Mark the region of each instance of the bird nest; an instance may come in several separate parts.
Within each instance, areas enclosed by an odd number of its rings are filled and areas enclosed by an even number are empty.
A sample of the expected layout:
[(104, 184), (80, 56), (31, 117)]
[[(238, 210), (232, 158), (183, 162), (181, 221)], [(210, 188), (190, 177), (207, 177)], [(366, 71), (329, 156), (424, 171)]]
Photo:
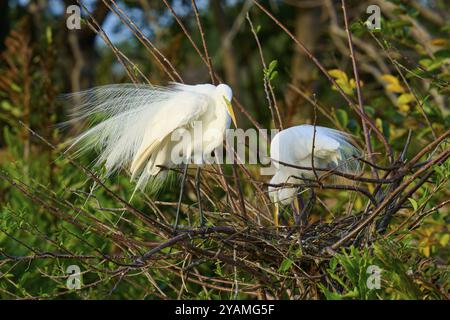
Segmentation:
[[(354, 176), (345, 174), (344, 178), (357, 181), (359, 186), (333, 185), (327, 184), (320, 180), (307, 182), (297, 187), (306, 187), (323, 191), (332, 190), (348, 190), (345, 195), (356, 194), (366, 205), (364, 210), (357, 213), (350, 210), (350, 214), (337, 213), (331, 221), (306, 222), (275, 227), (272, 220), (271, 205), (266, 192), (269, 183), (253, 178), (248, 170), (240, 167), (231, 175), (220, 171), (220, 167), (203, 168), (200, 175), (189, 171), (185, 183), (185, 197), (177, 202), (158, 201), (143, 192), (140, 207), (124, 199), (118, 191), (117, 184), (112, 185), (66, 154), (61, 154), (99, 188), (104, 197), (98, 199), (92, 191), (69, 190), (71, 194), (77, 194), (82, 198), (83, 206), (66, 199), (40, 185), (33, 185), (0, 170), (0, 177), (44, 210), (56, 217), (59, 225), (66, 230), (69, 225), (81, 233), (76, 235), (72, 230), (68, 234), (82, 240), (86, 230), (106, 246), (118, 249), (118, 254), (101, 252), (88, 244), (81, 253), (79, 247), (76, 251), (42, 252), (37, 248), (33, 249), (33, 255), (17, 257), (2, 252), (2, 263), (14, 264), (37, 259), (71, 259), (83, 264), (87, 270), (101, 273), (106, 277), (120, 275), (119, 282), (130, 275), (159, 270), (161, 277), (178, 277), (181, 273), (186, 281), (227, 292), (239, 285), (241, 294), (254, 298), (256, 289), (267, 288), (273, 297), (282, 297), (286, 288), (278, 284), (287, 279), (305, 279), (307, 285), (324, 276), (327, 261), (343, 248), (351, 246), (365, 246), (385, 232), (391, 220), (407, 203), (420, 186), (427, 182), (434, 172), (433, 168), (444, 163), (450, 157), (450, 149), (439, 150), (439, 146), (450, 134), (446, 132), (407, 162), (401, 158), (389, 167), (382, 167), (369, 164), (381, 172), (380, 178), (370, 178), (369, 174)], [(408, 223), (399, 224), (398, 228), (412, 228), (420, 219), (437, 209), (433, 208), (423, 212)], [(219, 277), (212, 271), (216, 264), (229, 271)], [(37, 236), (47, 239), (48, 235), (30, 226), (30, 232), (38, 232)], [(198, 221), (202, 213), (205, 217), (206, 225), (200, 228)], [(424, 162), (418, 161), (432, 150), (434, 155)], [(31, 131), (33, 135), (55, 149), (48, 141)], [(209, 266), (201, 273), (195, 268), (205, 264)], [(296, 267), (283, 269), (287, 261)], [(256, 297), (268, 298), (265, 291)], [(310, 291), (305, 289), (302, 294), (313, 296)], [(239, 275), (244, 275), (245, 281), (236, 280)], [(108, 213), (111, 217), (106, 220), (100, 218)], [(317, 207), (306, 206), (310, 212)], [(371, 183), (374, 188), (363, 188)], [(179, 220), (176, 229), (173, 220)], [(115, 202), (115, 207), (111, 209), (111, 201)], [(296, 287), (302, 283), (295, 280)]]

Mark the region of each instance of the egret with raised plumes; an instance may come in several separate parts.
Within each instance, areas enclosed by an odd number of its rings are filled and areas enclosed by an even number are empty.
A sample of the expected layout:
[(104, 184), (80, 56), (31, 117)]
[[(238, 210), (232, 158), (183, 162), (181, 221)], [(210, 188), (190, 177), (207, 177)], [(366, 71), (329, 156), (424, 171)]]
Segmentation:
[[(221, 146), (226, 131), (232, 121), (236, 126), (236, 121), (231, 104), (232, 89), (226, 84), (213, 85), (209, 84), (189, 85), (174, 83), (167, 87), (127, 84), (107, 85), (68, 95), (79, 103), (72, 114), (73, 120), (90, 120), (91, 127), (72, 141), (72, 146), (80, 146), (79, 152), (98, 148), (97, 165), (104, 165), (107, 175), (121, 168), (128, 168), (138, 187), (143, 187), (149, 184), (158, 189), (168, 172), (162, 168), (171, 168), (178, 165), (173, 156), (175, 150), (180, 153), (184, 163), (188, 163), (196, 156), (202, 159), (193, 159), (200, 164), (203, 158), (212, 154), (215, 149)], [(178, 129), (187, 134), (191, 139), (173, 139), (173, 135)]]

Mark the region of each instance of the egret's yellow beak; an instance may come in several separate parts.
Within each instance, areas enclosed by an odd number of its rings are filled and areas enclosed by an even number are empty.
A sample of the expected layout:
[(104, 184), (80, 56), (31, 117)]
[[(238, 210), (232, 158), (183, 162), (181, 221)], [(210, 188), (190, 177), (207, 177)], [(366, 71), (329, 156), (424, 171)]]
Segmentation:
[(225, 97), (224, 98), (227, 108), (227, 110), (232, 120), (235, 127), (237, 128), (237, 124), (235, 116), (233, 109), (233, 108), (230, 101)]
[(279, 218), (279, 204), (277, 203), (275, 203), (274, 214), (273, 212), (274, 223), (277, 229), (278, 229), (279, 225), (278, 216)]
[(300, 208), (297, 196), (294, 198), (293, 205), (294, 203), (294, 207), (297, 212), (297, 214), (300, 214), (301, 211)]

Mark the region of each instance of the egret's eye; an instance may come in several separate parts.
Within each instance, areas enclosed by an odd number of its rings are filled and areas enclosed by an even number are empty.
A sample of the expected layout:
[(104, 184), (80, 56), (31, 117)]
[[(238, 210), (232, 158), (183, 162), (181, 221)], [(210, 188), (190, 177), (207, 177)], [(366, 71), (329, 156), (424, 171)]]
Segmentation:
[(236, 128), (237, 128), (237, 124), (235, 116), (233, 109), (233, 108), (230, 101), (224, 96), (223, 97), (227, 107), (227, 110)]

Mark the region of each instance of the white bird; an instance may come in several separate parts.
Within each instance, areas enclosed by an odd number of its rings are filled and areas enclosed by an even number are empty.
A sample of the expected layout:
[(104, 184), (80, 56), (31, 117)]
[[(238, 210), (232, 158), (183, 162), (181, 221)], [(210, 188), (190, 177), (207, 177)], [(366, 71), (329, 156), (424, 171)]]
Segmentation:
[(324, 169), (337, 168), (342, 172), (350, 173), (358, 170), (358, 163), (354, 158), (355, 155), (359, 155), (359, 151), (350, 141), (349, 137), (346, 133), (325, 127), (315, 126), (316, 132), (314, 137), (314, 126), (310, 125), (300, 125), (283, 130), (276, 134), (271, 143), (270, 156), (277, 171), (270, 181), (269, 194), (275, 205), (274, 220), (276, 226), (278, 226), (279, 206), (293, 203), (297, 212), (299, 209), (297, 199), (298, 188), (291, 186), (275, 186), (289, 183), (298, 184), (302, 182), (301, 178), (316, 179), (313, 170), (305, 170), (292, 167), (282, 164), (283, 163), (301, 167), (312, 168), (313, 139), (314, 141), (314, 169)]
[[(138, 182), (136, 188), (142, 187), (154, 181), (153, 187), (157, 187), (166, 175), (166, 171), (161, 171), (161, 166), (170, 168), (178, 164), (173, 161), (173, 150), (180, 150), (185, 163), (197, 155), (201, 157), (210, 156), (213, 150), (221, 145), (226, 130), (232, 121), (236, 125), (234, 113), (231, 105), (232, 89), (226, 84), (213, 85), (209, 84), (191, 85), (173, 83), (167, 87), (127, 84), (108, 85), (68, 95), (80, 104), (72, 114), (72, 121), (89, 120), (92, 127), (74, 139), (71, 146), (80, 146), (79, 152), (98, 148), (99, 154), (96, 165), (104, 165), (107, 175), (121, 168), (129, 168), (132, 178)], [(183, 130), (193, 139), (181, 139), (177, 141), (171, 135), (178, 130)]]

